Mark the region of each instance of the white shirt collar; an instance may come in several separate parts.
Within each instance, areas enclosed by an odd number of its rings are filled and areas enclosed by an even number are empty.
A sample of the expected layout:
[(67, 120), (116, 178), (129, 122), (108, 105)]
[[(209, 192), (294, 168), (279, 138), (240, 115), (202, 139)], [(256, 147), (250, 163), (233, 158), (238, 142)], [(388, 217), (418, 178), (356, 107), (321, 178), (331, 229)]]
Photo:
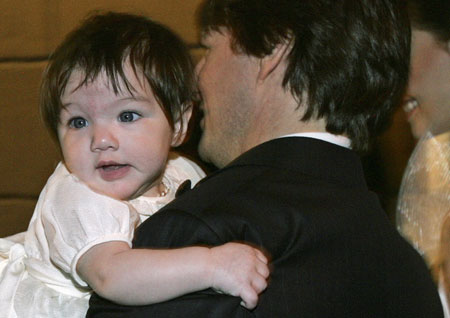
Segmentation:
[(297, 133), (281, 136), (278, 138), (293, 137), (306, 137), (313, 138), (321, 140), (328, 142), (350, 149), (351, 143), (350, 139), (344, 136), (340, 135), (334, 135), (330, 133), (318, 132), (308, 132), (306, 133)]

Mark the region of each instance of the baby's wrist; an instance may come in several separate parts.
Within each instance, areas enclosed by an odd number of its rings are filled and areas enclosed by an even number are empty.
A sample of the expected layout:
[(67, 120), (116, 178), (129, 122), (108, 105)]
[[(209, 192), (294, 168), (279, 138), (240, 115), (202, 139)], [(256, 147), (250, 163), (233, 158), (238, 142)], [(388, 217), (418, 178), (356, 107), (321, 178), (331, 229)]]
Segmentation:
[(216, 277), (218, 269), (221, 265), (217, 260), (217, 258), (215, 255), (216, 249), (213, 247), (209, 248), (207, 248), (208, 256), (206, 259), (204, 273), (205, 271), (205, 276), (207, 280), (208, 287), (220, 292), (220, 286), (218, 286)]
[(195, 271), (198, 275), (197, 280), (201, 286), (198, 286), (204, 289), (209, 288), (215, 288), (215, 276), (217, 264), (212, 248), (206, 247), (196, 247), (197, 251), (196, 250), (195, 263)]

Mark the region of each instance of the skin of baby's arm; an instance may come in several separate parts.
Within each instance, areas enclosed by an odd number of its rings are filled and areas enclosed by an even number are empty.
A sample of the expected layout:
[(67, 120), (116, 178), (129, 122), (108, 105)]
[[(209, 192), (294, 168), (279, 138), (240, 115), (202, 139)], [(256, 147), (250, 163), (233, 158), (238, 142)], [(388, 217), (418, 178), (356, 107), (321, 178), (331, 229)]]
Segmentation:
[(143, 305), (161, 302), (189, 293), (209, 288), (234, 296), (239, 296), (242, 300), (241, 304), (248, 309), (253, 309), (257, 304), (259, 295), (267, 286), (267, 279), (269, 275), (268, 260), (261, 251), (245, 244), (235, 243), (229, 243), (213, 248), (195, 246), (176, 249), (131, 249), (126, 242), (113, 241), (97, 245), (88, 250), (79, 260), (77, 264), (77, 271), (80, 277), (99, 295), (114, 302), (125, 305)]

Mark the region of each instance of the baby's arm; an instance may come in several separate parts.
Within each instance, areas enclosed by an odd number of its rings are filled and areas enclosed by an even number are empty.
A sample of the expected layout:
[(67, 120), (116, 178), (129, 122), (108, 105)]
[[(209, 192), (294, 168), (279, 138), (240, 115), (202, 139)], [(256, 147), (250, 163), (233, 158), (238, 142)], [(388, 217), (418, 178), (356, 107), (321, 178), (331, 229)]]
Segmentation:
[(258, 296), (267, 286), (267, 278), (269, 274), (267, 259), (261, 251), (244, 244), (230, 243), (213, 248), (201, 247), (189, 247), (177, 249), (156, 250), (148, 249), (132, 249), (124, 242), (114, 241), (97, 245), (88, 250), (79, 260), (77, 266), (77, 271), (81, 278), (85, 280), (96, 293), (103, 297), (115, 302), (126, 305), (139, 305), (150, 304), (165, 301), (189, 293), (209, 288), (213, 288), (233, 296), (238, 296), (242, 298), (242, 305), (249, 309), (255, 308), (258, 300)]

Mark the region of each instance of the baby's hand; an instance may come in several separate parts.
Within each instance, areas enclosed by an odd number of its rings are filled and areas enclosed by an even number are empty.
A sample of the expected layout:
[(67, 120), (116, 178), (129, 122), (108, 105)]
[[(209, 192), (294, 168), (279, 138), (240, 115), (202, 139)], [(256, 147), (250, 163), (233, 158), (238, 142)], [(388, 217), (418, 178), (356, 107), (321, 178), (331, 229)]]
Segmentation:
[(261, 251), (248, 245), (236, 243), (228, 243), (221, 246), (211, 248), (212, 264), (212, 288), (218, 291), (234, 296), (239, 296), (242, 300), (241, 305), (248, 309), (252, 309), (256, 307), (258, 300), (258, 296), (267, 286), (267, 279), (269, 275), (268, 260)]

